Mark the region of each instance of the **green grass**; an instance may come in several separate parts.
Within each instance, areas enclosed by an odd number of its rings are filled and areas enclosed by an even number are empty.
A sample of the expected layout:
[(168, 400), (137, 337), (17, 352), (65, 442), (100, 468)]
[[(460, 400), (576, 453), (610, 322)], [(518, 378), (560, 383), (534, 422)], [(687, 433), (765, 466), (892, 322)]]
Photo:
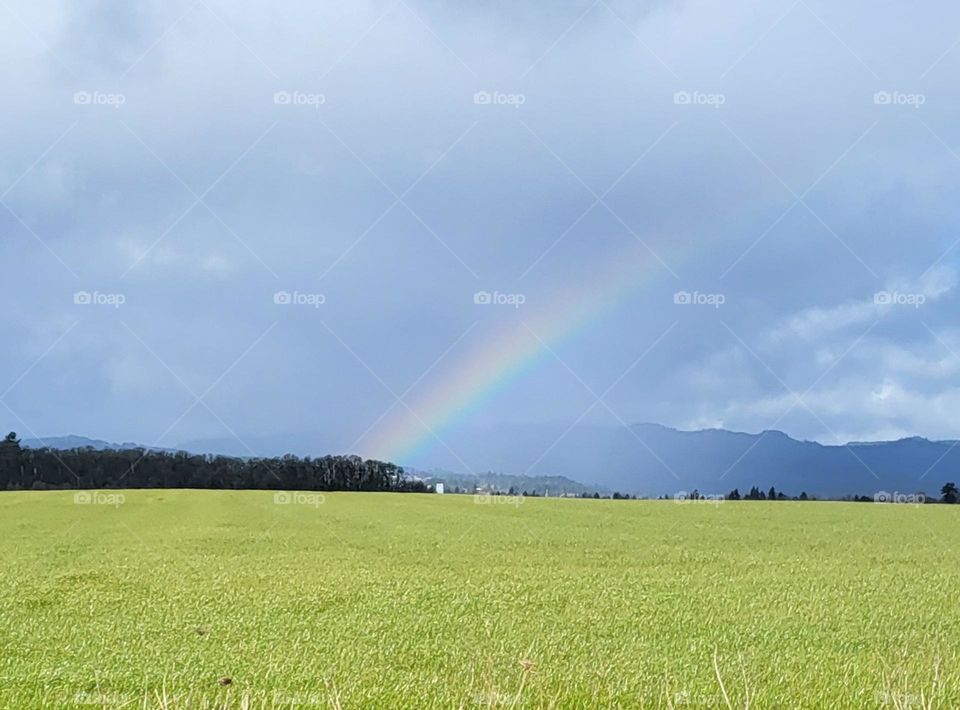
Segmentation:
[(475, 504), (473, 497), (381, 494), (327, 494), (322, 505), (276, 504), (270, 492), (125, 491), (123, 505), (75, 504), (73, 492), (0, 493), (0, 707), (331, 707), (335, 708), (612, 707), (753, 707), (960, 707), (960, 546), (960, 507), (822, 503), (695, 503), (529, 499), (519, 504)]

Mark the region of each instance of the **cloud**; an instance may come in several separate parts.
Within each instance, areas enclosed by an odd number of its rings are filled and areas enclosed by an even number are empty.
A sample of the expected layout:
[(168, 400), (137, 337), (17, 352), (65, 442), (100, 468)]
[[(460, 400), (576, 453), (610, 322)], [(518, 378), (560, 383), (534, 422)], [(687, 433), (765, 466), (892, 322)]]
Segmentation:
[[(153, 440), (185, 407), (178, 382), (123, 325), (127, 325), (198, 392), (229, 372), (210, 396), (218, 418), (198, 409), (172, 435), (193, 439), (266, 431), (336, 431), (348, 444), (414, 383), (429, 390), (438, 358), (454, 373), (515, 325), (500, 311), (478, 313), (469, 295), (483, 287), (526, 294), (528, 304), (550, 304), (551, 294), (585, 291), (603, 295), (604, 308), (501, 383), (473, 408), (451, 403), (470, 423), (575, 420), (592, 398), (583, 385), (600, 392), (645, 355), (606, 398), (623, 419), (767, 428), (792, 401), (782, 385), (802, 393), (832, 366), (810, 395), (810, 406), (844, 437), (896, 431), (947, 433), (956, 365), (939, 338), (960, 353), (952, 328), (957, 275), (952, 247), (958, 233), (956, 159), (944, 145), (960, 145), (960, 131), (950, 111), (960, 53), (947, 53), (960, 8), (939, 1), (921, 9), (856, 2), (828, 9), (753, 2), (731, 8), (699, 1), (609, 5), (469, 3), (453, 11), (443, 3), (288, 3), (269, 9), (242, 3), (33, 3), (19, 7), (3, 31), (0, 195), (0, 263), (9, 265), (0, 286), (10, 317), (0, 368), (14, 379), (53, 346), (9, 400), (43, 433), (82, 432), (113, 440)], [(127, 295), (120, 312), (76, 308), (71, 294), (80, 289)], [(634, 288), (608, 295), (599, 273), (628, 254)], [(278, 308), (271, 298), (279, 290), (325, 294), (323, 309)], [(722, 309), (679, 308), (670, 296), (678, 290), (725, 294)], [(786, 418), (781, 428), (800, 437), (832, 437), (810, 413)], [(926, 94), (921, 107), (874, 104), (879, 90)], [(523, 97), (523, 102), (473, 103), (480, 91)], [(923, 305), (875, 300), (880, 292), (923, 297)], [(724, 101), (675, 103), (675, 93), (721, 97)], [(276, 102), (277, 92), (300, 93), (305, 101)]]
[(828, 337), (836, 331), (845, 330), (852, 326), (865, 324), (876, 321), (888, 315), (897, 308), (904, 306), (918, 307), (937, 301), (951, 292), (957, 284), (957, 272), (955, 268), (945, 265), (936, 265), (914, 280), (899, 279), (889, 282), (885, 288), (861, 300), (828, 307), (813, 307), (807, 308), (792, 316), (782, 325), (773, 331), (772, 338), (778, 340), (793, 336), (808, 340)]

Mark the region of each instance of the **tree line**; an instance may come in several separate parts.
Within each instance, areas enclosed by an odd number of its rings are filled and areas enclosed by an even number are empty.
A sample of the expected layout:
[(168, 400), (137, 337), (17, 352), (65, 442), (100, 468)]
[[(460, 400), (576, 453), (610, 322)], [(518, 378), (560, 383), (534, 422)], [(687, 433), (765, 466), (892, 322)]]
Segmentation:
[[(749, 492), (741, 494), (738, 488), (733, 489), (725, 498), (729, 500), (765, 500), (776, 501), (797, 500), (801, 501), (816, 500), (815, 496), (810, 496), (805, 492), (801, 492), (799, 496), (790, 496), (781, 491), (777, 491), (773, 485), (767, 492), (753, 485)], [(955, 504), (960, 503), (960, 488), (953, 482), (948, 482), (941, 487), (939, 501), (935, 498), (930, 498), (923, 494), (910, 495), (919, 502), (939, 502), (949, 504)], [(898, 502), (894, 499), (885, 497), (890, 495), (883, 493), (872, 496), (860, 495), (848, 496), (842, 499), (854, 502)], [(687, 496), (695, 500), (702, 496), (695, 490)]]
[(290, 455), (277, 458), (240, 458), (217, 455), (204, 455), (143, 449), (118, 450), (22, 448), (15, 433), (10, 432), (0, 443), (0, 489), (16, 490), (73, 488), (82, 489), (139, 488), (258, 489), (286, 490), (431, 492), (433, 488), (421, 481), (406, 478), (403, 467), (390, 463), (353, 456), (298, 457)]

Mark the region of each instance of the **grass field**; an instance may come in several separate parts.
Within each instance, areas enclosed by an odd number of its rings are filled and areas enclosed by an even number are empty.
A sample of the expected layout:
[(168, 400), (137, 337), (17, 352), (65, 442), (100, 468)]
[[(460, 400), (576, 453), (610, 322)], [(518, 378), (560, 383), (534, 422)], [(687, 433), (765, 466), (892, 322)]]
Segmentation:
[(102, 496), (78, 505), (72, 492), (0, 493), (0, 707), (330, 707), (335, 708), (612, 707), (960, 707), (960, 520), (958, 507), (823, 503), (694, 503), (536, 499), (478, 504), (472, 497), (341, 493), (277, 503), (270, 492), (124, 491), (120, 500)]

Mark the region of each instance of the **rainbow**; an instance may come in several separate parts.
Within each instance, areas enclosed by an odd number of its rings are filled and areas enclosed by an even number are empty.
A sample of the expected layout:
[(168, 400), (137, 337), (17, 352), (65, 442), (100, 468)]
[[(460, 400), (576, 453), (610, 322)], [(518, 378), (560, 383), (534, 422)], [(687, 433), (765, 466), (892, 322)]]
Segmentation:
[(442, 442), (443, 433), (533, 367), (556, 347), (587, 324), (592, 323), (634, 291), (659, 275), (667, 275), (667, 269), (644, 247), (634, 242), (627, 253), (619, 253), (612, 259), (593, 271), (590, 282), (565, 288), (548, 298), (542, 307), (528, 301), (506, 327), (447, 368), (429, 383), (420, 396), (408, 400), (410, 411), (398, 403), (384, 425), (374, 429), (369, 445), (362, 447), (376, 458), (410, 464), (421, 449)]

